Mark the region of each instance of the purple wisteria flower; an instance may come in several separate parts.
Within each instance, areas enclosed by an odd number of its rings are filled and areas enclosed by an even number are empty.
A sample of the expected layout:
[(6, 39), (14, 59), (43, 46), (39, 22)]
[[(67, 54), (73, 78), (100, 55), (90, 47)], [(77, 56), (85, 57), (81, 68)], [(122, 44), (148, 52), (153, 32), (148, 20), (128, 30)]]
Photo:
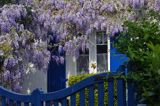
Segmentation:
[(64, 49), (63, 51), (63, 46), (60, 45), (58, 48), (58, 51), (59, 53), (63, 53)]
[(160, 11), (160, 0), (156, 0), (155, 3), (155, 9), (156, 11)]
[(11, 75), (9, 70), (7, 70), (3, 73), (3, 77), (4, 81), (8, 81), (10, 79)]
[(101, 12), (105, 11), (106, 12), (110, 12), (111, 13), (116, 11), (115, 7), (113, 3), (106, 3), (102, 5), (100, 9)]
[(63, 58), (61, 55), (59, 59), (61, 64), (64, 64), (65, 58), (64, 60), (64, 56)]
[(147, 0), (129, 0), (129, 4), (132, 8), (137, 9), (139, 9), (143, 7), (147, 4)]
[(12, 70), (16, 65), (17, 64), (17, 60), (12, 57), (8, 57), (10, 58), (5, 59), (4, 63), (4, 67), (8, 70)]
[(12, 89), (14, 89), (12, 90), (18, 92), (22, 91), (22, 86), (21, 85), (17, 83), (18, 84), (13, 85)]

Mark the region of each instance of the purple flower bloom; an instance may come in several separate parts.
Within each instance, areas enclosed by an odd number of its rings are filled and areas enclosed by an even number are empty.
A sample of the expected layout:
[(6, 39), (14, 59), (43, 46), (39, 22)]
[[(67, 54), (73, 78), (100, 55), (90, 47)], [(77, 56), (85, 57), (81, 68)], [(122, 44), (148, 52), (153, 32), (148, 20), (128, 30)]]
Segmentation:
[(12, 70), (17, 63), (17, 60), (12, 57), (5, 59), (4, 63), (4, 67), (9, 70)]
[(14, 48), (19, 49), (19, 45), (18, 41), (13, 41), (13, 44)]
[(14, 87), (13, 88), (12, 87), (13, 91), (20, 92), (22, 89), (22, 85), (21, 87), (18, 83), (12, 86)]
[(92, 33), (92, 29), (91, 28), (86, 31), (86, 35), (88, 36)]
[(102, 22), (101, 25), (101, 30), (106, 30), (107, 28), (107, 23), (106, 22)]
[(119, 26), (116, 26), (112, 29), (111, 36), (113, 36), (120, 31), (118, 27)]
[(63, 46), (60, 45), (58, 48), (58, 52), (61, 53), (63, 52)]
[(62, 21), (62, 18), (60, 14), (59, 14), (55, 16), (55, 22), (58, 23)]
[(60, 61), (60, 58), (57, 56), (56, 55), (55, 60), (57, 63), (58, 65)]
[(3, 73), (3, 77), (4, 81), (8, 81), (10, 77), (10, 75), (11, 75), (9, 70), (7, 70)]
[(9, 32), (11, 27), (10, 23), (6, 22), (2, 22), (4, 23), (1, 23), (1, 31), (4, 32), (8, 33)]
[(95, 27), (98, 31), (100, 27), (100, 24), (97, 20), (94, 24), (94, 29)]
[(133, 8), (138, 9), (141, 7), (140, 1), (138, 0), (133, 0)]
[(156, 0), (155, 3), (155, 9), (156, 11), (160, 11), (160, 0)]
[(64, 57), (61, 56), (60, 59), (59, 59), (61, 64), (64, 64)]

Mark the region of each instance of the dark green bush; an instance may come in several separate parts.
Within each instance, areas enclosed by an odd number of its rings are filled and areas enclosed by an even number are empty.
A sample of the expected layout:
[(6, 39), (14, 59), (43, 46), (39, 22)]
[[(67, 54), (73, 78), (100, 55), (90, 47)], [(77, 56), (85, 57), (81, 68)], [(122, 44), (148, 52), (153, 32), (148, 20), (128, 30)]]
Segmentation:
[(129, 72), (129, 77), (133, 79), (134, 79), (136, 85), (137, 93), (137, 98), (139, 102), (143, 102), (150, 106), (160, 106), (160, 82), (159, 84), (160, 78), (160, 13), (153, 10), (149, 10), (145, 11), (146, 10), (140, 10), (139, 12), (140, 14), (136, 20), (129, 20), (125, 22), (124, 23), (124, 28), (125, 30), (118, 35), (115, 39), (114, 45), (118, 50), (121, 53), (126, 54), (128, 58), (129, 56), (129, 60), (127, 63), (128, 69), (130, 73)]
[[(79, 74), (81, 75), (74, 76), (70, 76), (68, 82), (69, 86), (71, 86), (77, 83), (86, 78), (95, 75), (93, 74)], [(105, 92), (104, 96), (105, 94), (104, 98), (104, 102), (105, 106), (108, 104), (108, 92), (107, 87), (108, 89), (108, 84), (106, 80), (104, 83), (104, 92)], [(97, 89), (98, 85), (99, 84), (95, 84), (94, 89), (94, 100), (95, 106), (98, 106), (98, 87)], [(86, 106), (88, 106), (88, 95), (89, 91), (86, 87), (85, 90), (85, 102)], [(117, 90), (116, 87), (117, 89), (116, 82), (117, 81), (114, 81), (114, 85), (115, 89), (114, 88), (115, 99), (115, 103), (114, 101), (115, 105), (116, 106), (117, 106), (117, 98), (116, 94)], [(79, 106), (79, 98), (80, 96), (78, 92), (76, 95), (76, 106)]]
[(6, 4), (12, 3), (12, 0), (0, 0), (0, 6), (2, 6)]

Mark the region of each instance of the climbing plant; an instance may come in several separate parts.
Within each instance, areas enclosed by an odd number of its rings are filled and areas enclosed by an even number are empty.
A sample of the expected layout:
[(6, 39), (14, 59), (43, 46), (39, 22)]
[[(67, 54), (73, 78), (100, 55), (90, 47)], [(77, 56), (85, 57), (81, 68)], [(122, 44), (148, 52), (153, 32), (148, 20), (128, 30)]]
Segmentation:
[[(32, 69), (36, 69), (42, 71), (46, 71), (50, 59), (54, 59), (57, 63), (62, 64), (64, 63), (64, 58), (61, 56), (54, 56), (50, 57), (50, 52), (54, 51), (57, 46), (59, 53), (66, 51), (66, 54), (75, 55), (77, 58), (79, 54), (79, 49), (86, 50), (83, 48), (88, 48), (89, 43), (88, 38), (94, 31), (105, 30), (108, 34), (113, 36), (116, 32), (123, 31), (123, 22), (127, 19), (136, 19), (135, 15), (137, 10), (146, 7), (156, 9), (154, 10), (159, 11), (160, 7), (159, 6), (159, 1), (155, 0), (117, 0), (0, 0), (0, 45), (6, 44), (7, 51), (1, 48), (0, 47), (1, 65), (1, 80), (1, 84), (10, 85), (7, 87), (15, 91), (20, 91), (22, 88), (23, 78), (26, 74), (26, 73)], [(56, 42), (54, 43), (52, 42), (53, 38)]]

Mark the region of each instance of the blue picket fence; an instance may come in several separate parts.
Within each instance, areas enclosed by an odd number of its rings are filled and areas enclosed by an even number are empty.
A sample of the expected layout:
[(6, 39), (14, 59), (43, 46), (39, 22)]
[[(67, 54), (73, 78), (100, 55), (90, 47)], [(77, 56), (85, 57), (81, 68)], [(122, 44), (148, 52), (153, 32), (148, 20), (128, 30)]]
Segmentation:
[[(107, 105), (110, 106), (114, 106), (115, 98), (115, 94), (117, 102), (118, 106), (135, 106), (135, 102), (134, 89), (133, 83), (130, 81), (124, 82), (126, 81), (122, 78), (114, 78), (112, 77), (116, 75), (115, 74), (111, 74), (103, 73), (105, 74), (101, 74), (95, 75), (85, 79), (78, 83), (68, 88), (66, 88), (62, 90), (57, 91), (48, 93), (44, 93), (41, 91), (37, 89), (33, 91), (30, 95), (25, 95), (12, 92), (7, 90), (2, 87), (0, 87), (0, 106), (2, 105), (3, 106), (76, 106), (76, 101), (77, 103), (76, 96), (77, 98), (76, 94), (79, 93), (79, 105), (82, 106), (94, 106), (95, 104), (95, 95), (94, 90), (95, 85), (96, 85), (98, 92), (97, 90), (98, 96), (98, 106), (104, 106), (104, 102), (107, 100), (104, 97), (106, 93), (105, 93), (106, 91), (108, 96), (107, 101), (108, 101)], [(116, 80), (116, 87), (117, 91), (116, 92), (117, 94), (114, 93), (115, 87), (114, 81), (115, 82)], [(109, 83), (108, 84), (107, 88), (103, 86), (105, 82)], [(86, 92), (85, 94), (86, 88), (88, 91), (88, 97), (86, 97)], [(88, 98), (88, 104), (86, 104), (86, 98)]]

